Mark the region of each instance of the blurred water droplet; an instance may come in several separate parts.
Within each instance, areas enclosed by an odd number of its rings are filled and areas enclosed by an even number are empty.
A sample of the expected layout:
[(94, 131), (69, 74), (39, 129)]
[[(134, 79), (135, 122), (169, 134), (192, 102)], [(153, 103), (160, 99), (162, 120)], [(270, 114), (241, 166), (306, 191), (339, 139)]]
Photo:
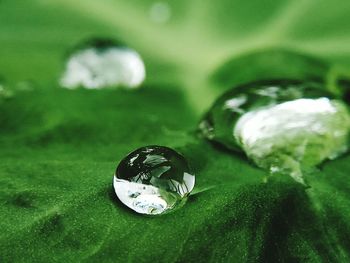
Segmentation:
[(217, 100), (199, 125), (203, 135), (208, 139), (219, 143), (232, 150), (243, 151), (258, 166), (268, 170), (272, 173), (290, 174), (296, 181), (304, 183), (302, 172), (303, 168), (311, 168), (327, 159), (334, 159), (348, 150), (348, 138), (350, 130), (350, 116), (347, 108), (343, 101), (335, 99), (332, 94), (325, 90), (321, 83), (313, 82), (305, 82), (289, 80), (280, 80), (276, 81), (266, 81), (256, 82), (241, 86), (228, 91)]
[(149, 15), (151, 20), (156, 23), (165, 23), (170, 19), (171, 15), (171, 9), (168, 3), (164, 2), (157, 2), (153, 3), (149, 11)]
[(9, 87), (5, 82), (3, 79), (3, 78), (0, 77), (0, 100), (3, 99), (8, 99), (13, 97), (14, 95), (14, 91), (11, 89)]
[(119, 86), (127, 88), (136, 88), (141, 85), (145, 78), (145, 66), (141, 57), (136, 51), (124, 46), (116, 44), (110, 40), (104, 40), (98, 39), (96, 40), (92, 40), (78, 48), (69, 56), (65, 66), (65, 70), (60, 80), (61, 86), (72, 89), (82, 87), (89, 89), (97, 89), (106, 87)]
[(34, 81), (30, 80), (22, 80), (24, 81), (20, 81), (16, 83), (15, 88), (18, 91), (33, 91), (35, 86), (35, 85)]
[(155, 215), (168, 212), (180, 206), (186, 199), (194, 187), (195, 179), (194, 175), (190, 174), (189, 167), (187, 162), (184, 157), (175, 151), (167, 147), (159, 146), (147, 146), (138, 149), (132, 152), (119, 163), (115, 174), (113, 183), (116, 194), (121, 202), (138, 213)]

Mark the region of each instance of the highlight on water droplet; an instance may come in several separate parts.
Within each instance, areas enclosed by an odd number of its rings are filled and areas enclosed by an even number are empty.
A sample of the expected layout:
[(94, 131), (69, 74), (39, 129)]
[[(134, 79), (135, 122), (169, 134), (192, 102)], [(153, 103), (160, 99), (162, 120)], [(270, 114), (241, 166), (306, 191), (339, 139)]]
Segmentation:
[(119, 164), (115, 173), (113, 181), (115, 192), (120, 201), (125, 205), (138, 213), (150, 215), (154, 215), (166, 213), (179, 207), (183, 204), (194, 187), (195, 181), (195, 176), (191, 174), (188, 163), (184, 157), (174, 150), (170, 148), (162, 146), (145, 146), (134, 151), (127, 155)]
[(297, 182), (305, 183), (302, 170), (314, 167), (327, 159), (333, 159), (348, 151), (350, 127), (350, 117), (348, 109), (345, 103), (335, 97), (325, 89), (322, 83), (313, 81), (281, 80), (270, 80), (250, 83), (230, 90), (221, 96), (214, 104), (198, 126), (205, 138), (217, 142), (234, 151), (242, 151), (258, 166), (268, 170), (272, 173), (290, 174)]
[(139, 87), (143, 82), (145, 78), (145, 65), (140, 55), (134, 50), (123, 45), (117, 44), (113, 40), (103, 39), (93, 39), (81, 45), (70, 54), (66, 62), (65, 69), (60, 80), (60, 86), (71, 89), (82, 87), (89, 89), (100, 89), (106, 87), (123, 87), (131, 89)]
[(150, 18), (153, 22), (158, 23), (165, 23), (170, 19), (171, 15), (171, 9), (168, 3), (166, 2), (154, 2), (150, 8), (149, 13)]

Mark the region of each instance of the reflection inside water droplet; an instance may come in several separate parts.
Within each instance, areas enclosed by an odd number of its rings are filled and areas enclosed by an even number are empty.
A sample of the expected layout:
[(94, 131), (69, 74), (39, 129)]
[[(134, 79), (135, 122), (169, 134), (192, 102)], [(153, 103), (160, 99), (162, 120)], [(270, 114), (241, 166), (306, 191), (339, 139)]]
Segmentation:
[(118, 86), (122, 86), (128, 88), (135, 88), (142, 84), (145, 78), (145, 67), (143, 61), (137, 52), (127, 47), (115, 44), (111, 41), (107, 40), (93, 40), (72, 52), (66, 63), (65, 70), (60, 80), (60, 84), (64, 87), (69, 88), (75, 88), (82, 87), (90, 89), (97, 89), (105, 87)]
[(231, 90), (227, 92), (217, 100), (200, 124), (200, 128), (204, 137), (217, 142), (232, 150), (243, 150), (250, 159), (260, 167), (268, 170), (272, 173), (290, 174), (296, 181), (304, 183), (302, 170), (316, 165), (327, 159), (334, 159), (348, 150), (348, 137), (350, 129), (350, 116), (346, 105), (340, 100), (335, 99), (332, 95), (324, 89), (322, 83), (312, 82), (304, 82), (288, 80), (280, 81), (266, 81), (251, 83)]
[(190, 174), (188, 165), (184, 157), (179, 154), (175, 151), (167, 147), (159, 146), (147, 146), (136, 150), (123, 159), (118, 166), (113, 183), (115, 191), (121, 202), (138, 213), (155, 215), (171, 211), (183, 204), (187, 197), (194, 187), (195, 179), (194, 175)]

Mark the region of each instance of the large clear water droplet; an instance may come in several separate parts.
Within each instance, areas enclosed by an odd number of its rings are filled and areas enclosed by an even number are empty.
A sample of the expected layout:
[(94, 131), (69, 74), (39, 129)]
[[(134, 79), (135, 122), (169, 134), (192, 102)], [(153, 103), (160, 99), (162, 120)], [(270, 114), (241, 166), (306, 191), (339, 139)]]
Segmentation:
[(297, 181), (303, 183), (302, 169), (313, 167), (327, 159), (333, 159), (347, 151), (350, 126), (350, 117), (347, 107), (343, 101), (337, 99), (323, 87), (322, 83), (314, 82), (307, 82), (288, 80), (274, 80), (257, 82), (238, 87), (227, 92), (216, 101), (200, 124), (200, 128), (204, 136), (210, 140), (217, 142), (232, 150), (242, 151), (260, 167), (267, 169), (273, 173), (282, 173), (291, 175)]
[(68, 58), (63, 75), (60, 80), (60, 83), (63, 87), (72, 89), (82, 87), (89, 89), (100, 89), (98, 88), (121, 86), (127, 88), (135, 88), (141, 85), (145, 78), (145, 66), (141, 57), (136, 51), (124, 46), (117, 44), (110, 40), (96, 39), (88, 42), (75, 49)]
[(186, 199), (194, 187), (195, 181), (195, 177), (191, 173), (187, 162), (184, 157), (175, 151), (167, 147), (159, 146), (147, 146), (138, 149), (132, 152), (122, 160), (118, 166), (115, 174), (113, 183), (116, 194), (121, 202), (138, 213), (153, 215), (165, 213), (170, 211), (180, 206)]

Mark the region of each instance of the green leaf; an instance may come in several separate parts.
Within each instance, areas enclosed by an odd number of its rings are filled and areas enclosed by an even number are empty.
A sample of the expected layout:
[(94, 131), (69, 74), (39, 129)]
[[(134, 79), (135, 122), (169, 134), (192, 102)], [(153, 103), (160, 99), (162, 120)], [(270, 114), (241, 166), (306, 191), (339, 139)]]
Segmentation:
[(212, 78), (214, 82), (223, 87), (229, 87), (250, 82), (269, 79), (318, 79), (326, 81), (327, 75), (330, 70), (330, 66), (326, 62), (309, 56), (285, 50), (274, 49), (270, 49), (247, 54), (237, 58), (228, 61), (215, 72)]
[[(156, 24), (148, 16), (153, 1), (133, 1), (91, 0), (18, 1), (2, 0), (0, 4), (0, 74), (15, 93), (13, 97), (0, 99), (0, 262), (283, 262), (350, 262), (350, 184), (348, 178), (350, 167), (349, 155), (325, 164), (306, 175), (312, 188), (306, 189), (289, 178), (277, 177), (265, 182), (266, 173), (253, 165), (242, 155), (235, 155), (199, 139), (195, 132), (200, 117), (221, 92), (235, 84), (262, 78), (283, 77), (324, 79), (330, 89), (347, 84), (350, 64), (349, 12), (350, 4), (345, 1), (229, 1), (167, 1), (173, 13), (168, 23)], [(139, 147), (151, 144), (165, 145), (177, 149), (188, 159), (197, 177), (195, 190), (183, 208), (163, 216), (147, 217), (136, 214), (118, 202), (112, 187), (112, 178), (119, 161), (129, 152)], [(136, 91), (114, 90), (65, 90), (58, 87), (57, 81), (62, 71), (65, 53), (79, 42), (97, 36), (116, 38), (139, 51), (146, 63), (147, 79), (142, 88)], [(32, 90), (15, 90), (22, 81), (31, 83)]]

